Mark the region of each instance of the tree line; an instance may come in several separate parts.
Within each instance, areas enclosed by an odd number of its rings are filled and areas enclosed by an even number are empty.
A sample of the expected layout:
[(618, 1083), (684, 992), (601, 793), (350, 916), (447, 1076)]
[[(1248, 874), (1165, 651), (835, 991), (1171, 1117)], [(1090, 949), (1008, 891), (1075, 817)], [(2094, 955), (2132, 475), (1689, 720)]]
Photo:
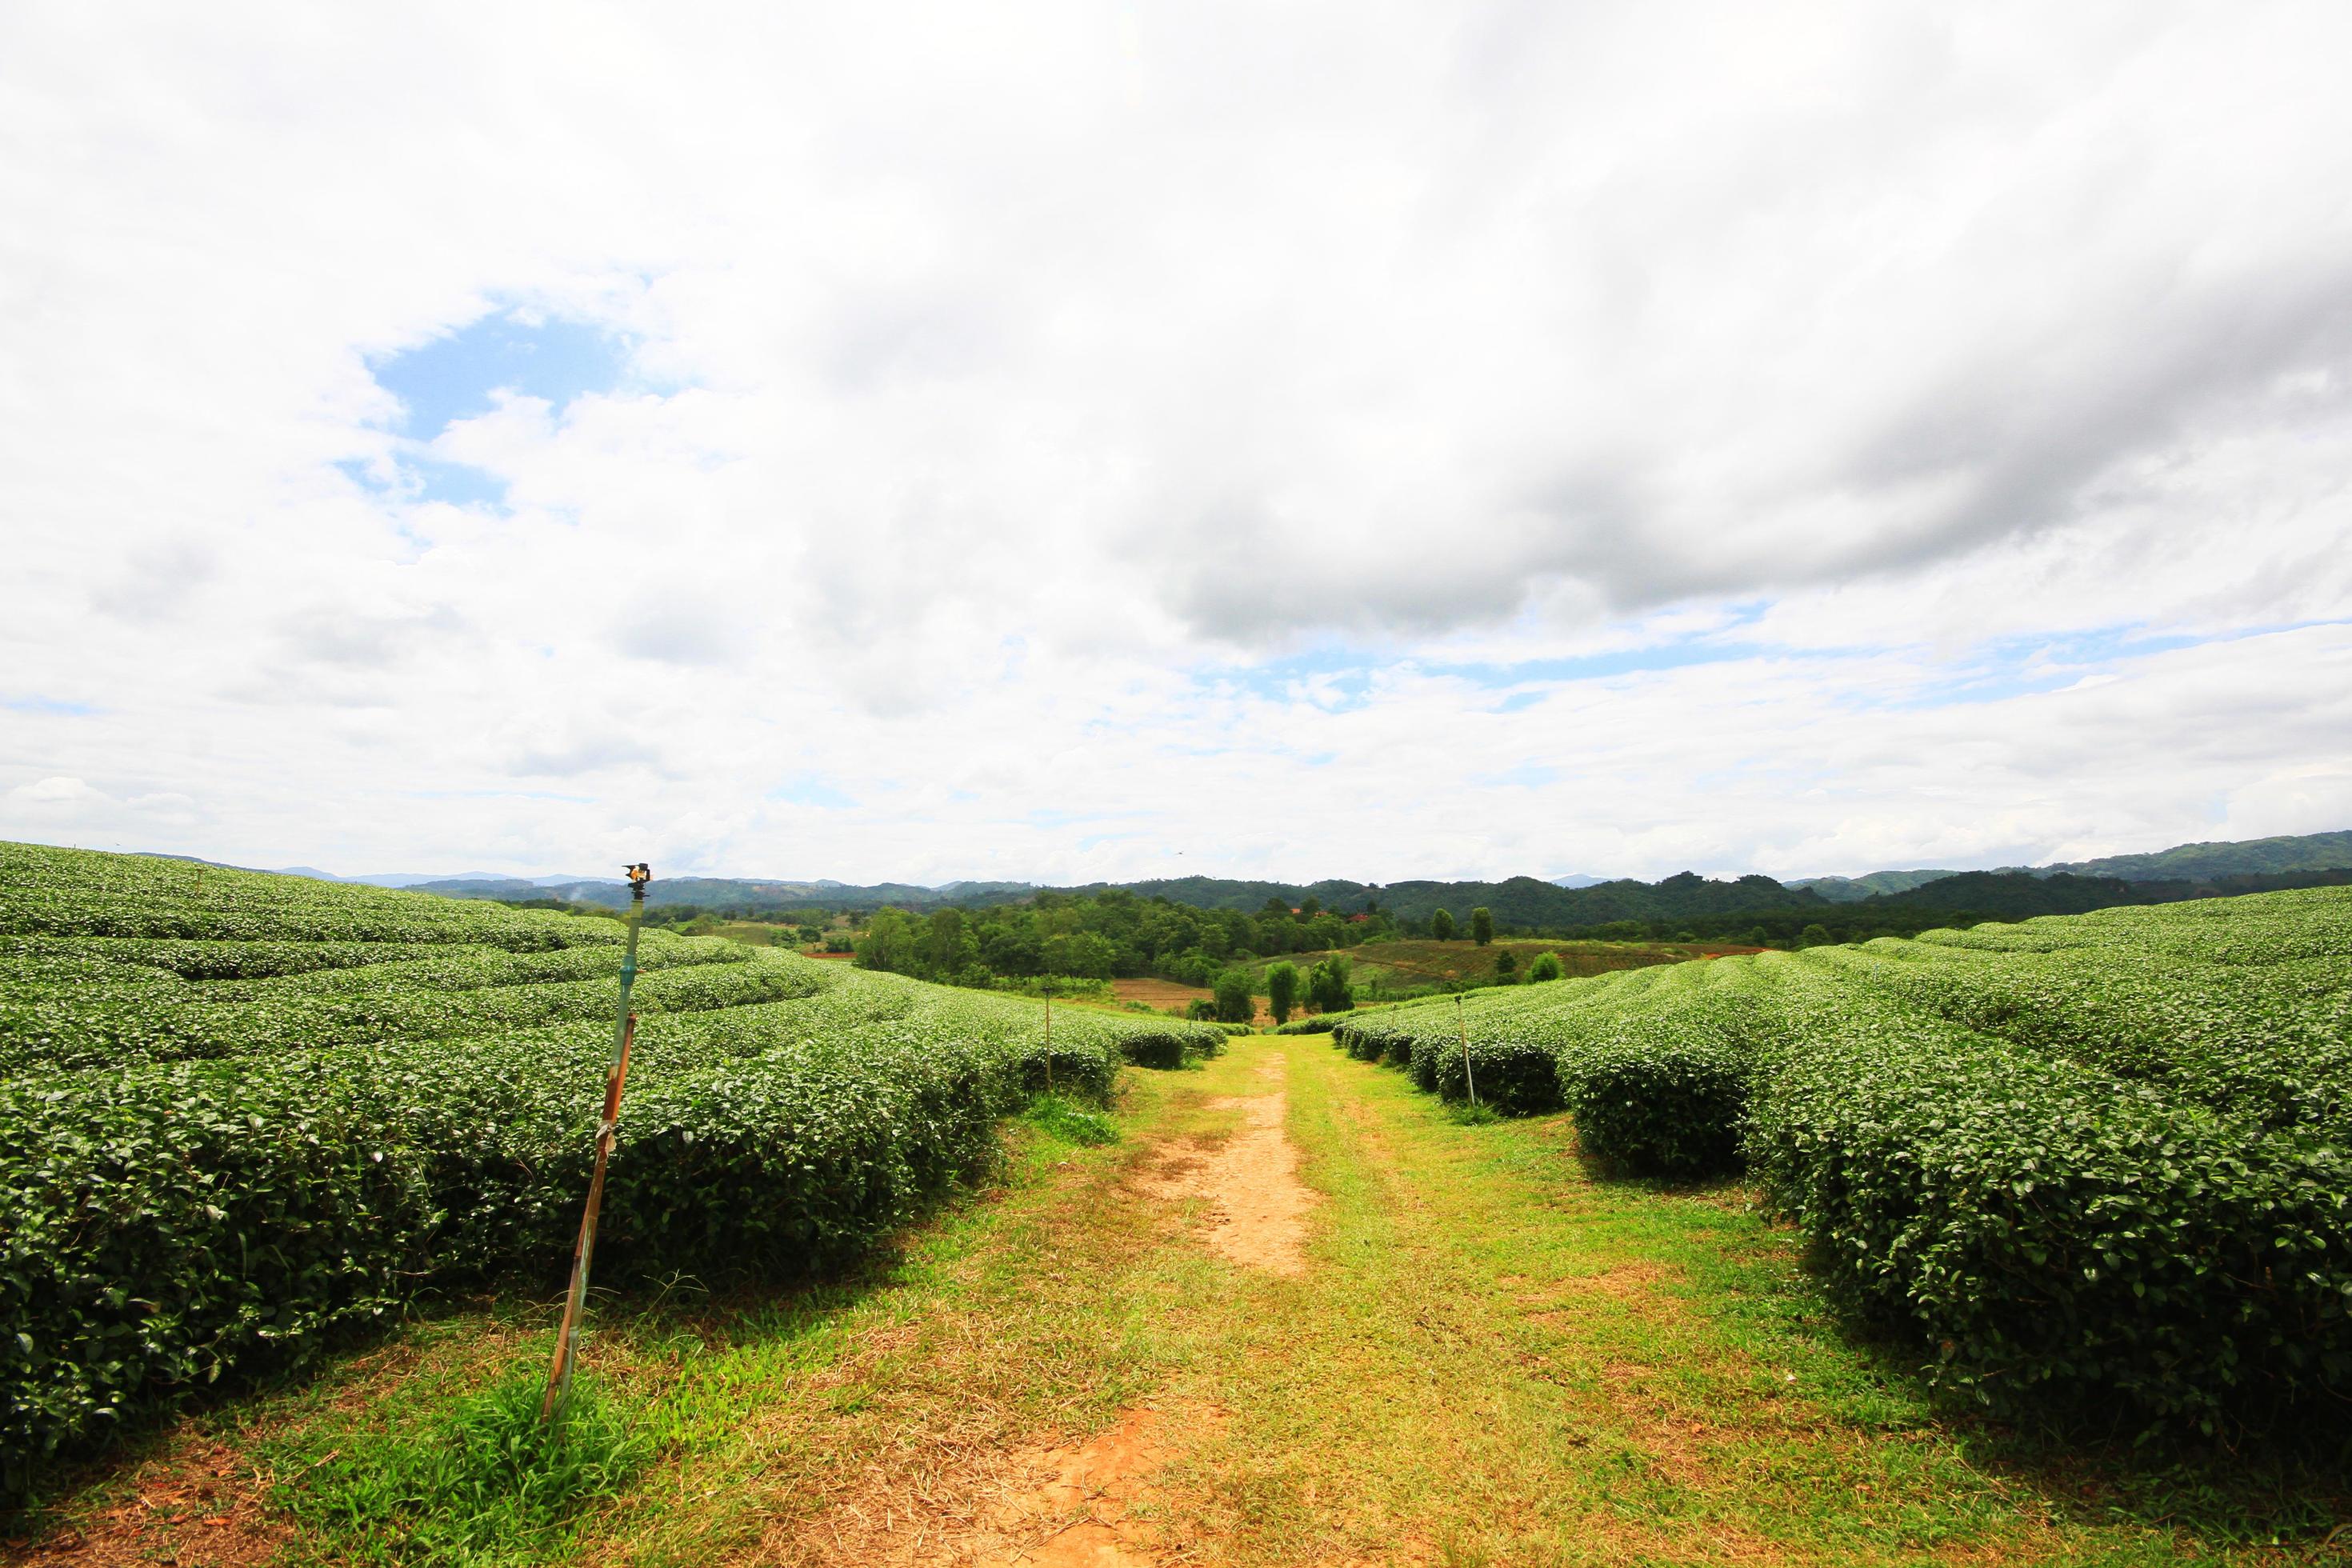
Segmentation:
[(1226, 909), (1201, 909), (1111, 889), (1089, 896), (1041, 891), (1031, 902), (968, 909), (950, 906), (917, 913), (888, 905), (876, 912), (855, 949), (859, 965), (949, 983), (986, 986), (1003, 979), (1053, 975), (1101, 979), (1150, 975), (1194, 986), (1212, 986), (1229, 969), (1290, 953), (1343, 949), (1394, 936), (1395, 921), (1377, 907), (1344, 914), (1326, 908), (1312, 895), (1295, 907), (1272, 898), (1255, 914)]

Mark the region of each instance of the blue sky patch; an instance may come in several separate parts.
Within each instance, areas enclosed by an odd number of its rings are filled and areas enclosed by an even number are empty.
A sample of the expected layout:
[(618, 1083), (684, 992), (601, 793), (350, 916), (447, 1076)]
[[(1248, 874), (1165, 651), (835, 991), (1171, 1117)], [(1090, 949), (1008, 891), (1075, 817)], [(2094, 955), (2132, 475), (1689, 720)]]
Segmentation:
[(627, 379), (630, 346), (625, 339), (593, 324), (509, 308), (417, 346), (371, 358), (368, 368), (379, 384), (400, 399), (401, 412), (390, 429), (403, 439), (388, 460), (351, 459), (335, 465), (354, 482), (378, 499), (504, 509), (509, 483), (489, 470), (426, 455), (423, 449), (456, 424), (490, 413), (504, 395), (543, 399), (558, 416), (580, 396), (616, 389)]
[(2092, 676), (2109, 673), (2124, 662), (2174, 651), (2301, 627), (2266, 627), (2235, 630), (2209, 636), (2149, 633), (2140, 622), (2076, 633), (2000, 637), (1986, 641), (1966, 658), (1940, 669), (1930, 685), (1907, 694), (1885, 700), (1849, 699), (1845, 706), (1859, 710), (1926, 710), (1993, 702), (2063, 689)]
[(87, 717), (100, 711), (95, 706), (83, 702), (37, 696), (0, 699), (0, 708), (13, 711), (51, 716)]
[(626, 342), (597, 327), (557, 317), (532, 319), (511, 308), (486, 317), (455, 331), (371, 362), (370, 368), (377, 383), (400, 399), (404, 411), (398, 433), (423, 443), (432, 441), (452, 425), (492, 411), (500, 392), (546, 400), (558, 413), (581, 395), (612, 390), (623, 382), (629, 354)]

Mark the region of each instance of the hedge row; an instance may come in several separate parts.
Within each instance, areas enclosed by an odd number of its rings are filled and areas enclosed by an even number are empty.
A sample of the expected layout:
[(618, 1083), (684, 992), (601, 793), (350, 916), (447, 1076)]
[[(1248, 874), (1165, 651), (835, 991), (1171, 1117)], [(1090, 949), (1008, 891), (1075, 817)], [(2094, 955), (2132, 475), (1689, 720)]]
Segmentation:
[[(386, 1039), (451, 1038), (604, 1016), (614, 1005), (614, 979), (459, 986), (447, 982), (446, 962), (374, 966), (352, 972), (320, 972), (281, 980), (190, 984), (151, 971), (151, 977), (16, 983), (0, 994), (0, 1077), (26, 1071), (302, 1049)], [(653, 969), (637, 979), (632, 1003), (644, 1014), (725, 1008), (807, 994), (815, 987), (823, 966), (795, 955), (761, 951), (755, 961)], [(358, 976), (356, 983), (326, 984), (331, 974)]]
[(1747, 1151), (1769, 1197), (1812, 1237), (1843, 1289), (1866, 1311), (1934, 1349), (1933, 1375), (1991, 1405), (2178, 1430), (2275, 1429), (2296, 1415), (2338, 1408), (2352, 1392), (2352, 1162), (2334, 1139), (2305, 1129), (2265, 1129), (2150, 1084), (1980, 1035), (1881, 996), (1818, 981), (1790, 986), (1774, 1001), (1785, 1030), (1752, 1108)]
[[(53, 982), (43, 1004), (83, 1039), (112, 1028), (126, 1047), (191, 1037), (234, 1055), (57, 1067), (0, 1080), (0, 1489), (20, 1491), (49, 1458), (217, 1379), (297, 1362), (422, 1295), (509, 1276), (542, 1289), (562, 1275), (585, 1186), (614, 995), (610, 979), (570, 979), (568, 952), (604, 944), (541, 940), (537, 918), (499, 909), (460, 920), (496, 952), (447, 945), (391, 963), (376, 944), (319, 943), (327, 965), (273, 950), (244, 964), (215, 943), (144, 952), (213, 973), (289, 977), (194, 984), (85, 940), (17, 936), (0, 948), (0, 965), (35, 966)], [(729, 957), (647, 934), (635, 1054), (604, 1206), (598, 1275), (608, 1283), (684, 1271), (709, 1279), (783, 1278), (838, 1266), (991, 1155), (997, 1120), (1047, 1083), (1042, 1005), (770, 953)], [(1056, 1009), (1049, 1074), (1058, 1093), (1105, 1098), (1123, 1056), (1222, 1049), (1218, 1029)], [(181, 1033), (126, 1024), (142, 1001), (174, 1016), (363, 1023), (382, 1036), (357, 1044), (191, 1025)], [(94, 888), (122, 898), (142, 867), (177, 864), (87, 855)], [(290, 907), (336, 912), (312, 884), (250, 878), (236, 885), (250, 905), (286, 885)], [(284, 910), (241, 907), (226, 920), (283, 931)], [(430, 1030), (487, 1013), (499, 1027), (445, 1039)]]

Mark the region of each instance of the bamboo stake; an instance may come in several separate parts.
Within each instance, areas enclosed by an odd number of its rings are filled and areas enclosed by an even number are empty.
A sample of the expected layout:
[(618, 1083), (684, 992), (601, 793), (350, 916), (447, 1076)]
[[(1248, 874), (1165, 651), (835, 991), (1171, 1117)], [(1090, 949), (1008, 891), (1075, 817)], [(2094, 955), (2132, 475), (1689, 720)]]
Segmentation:
[(650, 868), (640, 863), (628, 868), (632, 894), (614, 1045), (608, 1067), (608, 1080), (595, 1140), (592, 1178), (575, 1247), (570, 1284), (541, 1410), (542, 1420), (554, 1420), (568, 1394), (575, 1362), (575, 1340), (582, 1319), (608, 1162), (616, 1142), (616, 1124), (636, 1019), (628, 1004), (635, 973), (639, 930)]
[(1462, 997), (1457, 992), (1455, 997), (1457, 1011), (1457, 1025), (1464, 1060), (1469, 1103), (1474, 1109), (1477, 1106), (1472, 1066), (1472, 1060), (1467, 1040)]

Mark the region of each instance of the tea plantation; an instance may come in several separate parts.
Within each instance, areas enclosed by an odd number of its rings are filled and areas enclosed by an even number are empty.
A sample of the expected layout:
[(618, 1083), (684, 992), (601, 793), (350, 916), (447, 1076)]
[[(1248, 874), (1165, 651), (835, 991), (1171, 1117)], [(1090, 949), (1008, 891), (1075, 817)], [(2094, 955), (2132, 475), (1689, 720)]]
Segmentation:
[[(625, 934), (617, 922), (135, 857), (0, 844), (0, 1492), (18, 1489), (49, 1455), (107, 1436), (134, 1415), (226, 1377), (288, 1365), (426, 1295), (506, 1282), (538, 1290), (562, 1276), (587, 1181)], [(1063, 1094), (1105, 1096), (1121, 1060), (1165, 1063), (1223, 1048), (1218, 1028), (1063, 1010), (1047, 1062), (1040, 1005), (703, 939), (646, 932), (634, 996), (639, 1022), (598, 1250), (600, 1283), (687, 1272), (709, 1281), (792, 1277), (839, 1266), (992, 1157), (997, 1121), (1052, 1081)]]
[(1587, 1154), (1621, 1173), (1686, 1181), (1747, 1169), (1769, 1205), (1797, 1224), (1850, 1306), (1920, 1352), (1936, 1380), (2003, 1413), (2224, 1437), (2285, 1430), (2343, 1410), (2352, 1385), (2352, 889), (2326, 888), (2053, 918), (1788, 953), (1767, 953), (1510, 989), (1339, 1018), (1333, 1042), (1358, 1058), (1402, 1066), (1423, 1089), (1520, 1114), (1568, 1109)]

